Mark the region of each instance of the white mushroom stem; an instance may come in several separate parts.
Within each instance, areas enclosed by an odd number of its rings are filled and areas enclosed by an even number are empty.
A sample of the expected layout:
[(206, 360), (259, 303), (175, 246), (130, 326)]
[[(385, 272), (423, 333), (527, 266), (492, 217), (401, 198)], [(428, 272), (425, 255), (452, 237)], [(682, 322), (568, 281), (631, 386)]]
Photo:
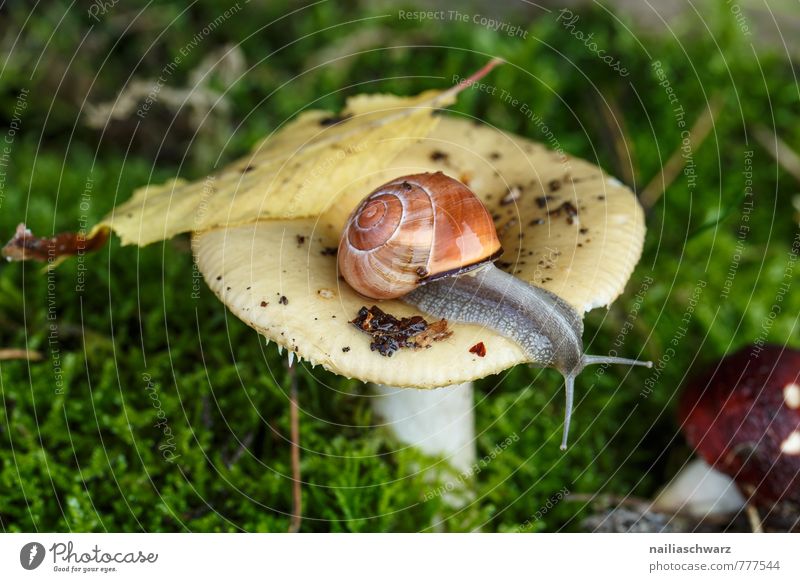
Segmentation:
[(742, 510), (746, 504), (746, 500), (731, 478), (713, 468), (701, 459), (695, 459), (684, 466), (668, 485), (659, 493), (653, 503), (653, 508), (658, 511), (687, 513), (700, 518), (719, 515), (732, 515)]
[[(415, 447), (427, 455), (443, 458), (449, 466), (442, 470), (432, 469), (433, 478), (447, 474), (470, 475), (476, 462), (473, 386), (471, 382), (462, 384), (430, 390), (372, 385), (374, 393), (373, 408), (376, 413), (400, 442)], [(463, 487), (464, 483), (454, 483), (453, 491)], [(457, 498), (448, 495), (450, 502)]]

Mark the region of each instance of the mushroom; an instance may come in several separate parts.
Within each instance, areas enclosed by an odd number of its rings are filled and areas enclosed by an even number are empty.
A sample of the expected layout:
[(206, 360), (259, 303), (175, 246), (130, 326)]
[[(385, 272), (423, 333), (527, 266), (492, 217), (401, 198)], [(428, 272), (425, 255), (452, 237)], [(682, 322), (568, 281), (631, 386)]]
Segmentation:
[(691, 459), (658, 494), (652, 503), (655, 511), (689, 515), (701, 519), (711, 516), (729, 516), (740, 512), (745, 506), (746, 500), (730, 477), (716, 470), (702, 459)]
[[(316, 219), (269, 220), (194, 234), (193, 245), (197, 263), (209, 286), (238, 318), (301, 358), (339, 374), (379, 385), (378, 412), (402, 439), (449, 458), (460, 454), (458, 465), (468, 465), (473, 456), (472, 381), (532, 360), (525, 348), (490, 325), (448, 321), (448, 334), (420, 349), (401, 349), (385, 358), (370, 349), (370, 340), (350, 322), (372, 303), (339, 278), (334, 253), (349, 217), (366, 193), (355, 187), (332, 193), (329, 209)], [(631, 191), (592, 164), (560, 154), (528, 140), (458, 118), (443, 116), (437, 128), (425, 138), (412, 144), (370, 180), (390, 182), (401, 176), (437, 171), (469, 187), (490, 212), (503, 252), (495, 268), (542, 290), (576, 314), (571, 324), (578, 326), (585, 311), (609, 304), (621, 293), (641, 253), (645, 230), (642, 210)], [(380, 300), (379, 309), (399, 320), (431, 315), (401, 299)], [(460, 386), (436, 395), (418, 390), (448, 386)], [(477, 280), (487, 269), (478, 269)]]
[(679, 419), (686, 439), (700, 457), (716, 470), (732, 478), (745, 497), (757, 506), (772, 508), (776, 503), (787, 502), (800, 504), (800, 351), (775, 345), (746, 347), (726, 357), (687, 383), (679, 401)]
[(654, 500), (653, 509), (704, 518), (709, 516), (728, 519), (745, 509), (754, 531), (763, 531), (757, 507), (767, 508), (777, 523), (799, 503), (800, 467), (800, 351), (772, 345), (746, 347), (734, 354), (728, 356), (688, 382), (680, 397), (679, 414), (682, 430), (699, 457), (687, 463)]

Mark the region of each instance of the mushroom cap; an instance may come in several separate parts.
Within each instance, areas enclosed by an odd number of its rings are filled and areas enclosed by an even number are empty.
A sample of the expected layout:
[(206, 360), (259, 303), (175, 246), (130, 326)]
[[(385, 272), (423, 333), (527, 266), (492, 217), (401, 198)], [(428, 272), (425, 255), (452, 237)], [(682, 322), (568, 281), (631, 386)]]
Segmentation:
[(732, 477), (743, 491), (761, 503), (788, 501), (800, 502), (800, 351), (773, 345), (760, 347), (750, 346), (724, 358), (715, 366), (689, 382), (679, 398), (679, 417), (683, 431), (689, 443), (709, 464)]
[[(349, 324), (362, 306), (376, 303), (359, 295), (338, 277), (335, 253), (342, 229), (367, 192), (356, 186), (329, 193), (334, 199), (328, 211), (315, 219), (273, 220), (197, 233), (193, 243), (197, 263), (211, 289), (242, 321), (303, 358), (339, 374), (372, 382), (403, 387), (434, 388), (481, 378), (526, 361), (524, 353), (514, 342), (478, 325), (451, 324), (452, 336), (424, 350), (401, 350), (388, 359), (370, 351), (370, 338)], [(516, 276), (561, 296), (581, 314), (595, 307), (608, 305), (621, 293), (641, 253), (645, 230), (643, 213), (632, 191), (592, 164), (554, 152), (535, 142), (459, 118), (443, 116), (435, 131), (409, 147), (377, 174), (370, 176), (370, 182), (383, 183), (402, 175), (439, 171), (464, 183), (484, 202), (494, 220), (505, 253), (496, 264)], [(397, 299), (377, 302), (382, 310), (398, 317), (419, 316), (419, 311)], [(482, 349), (469, 351), (482, 342)]]

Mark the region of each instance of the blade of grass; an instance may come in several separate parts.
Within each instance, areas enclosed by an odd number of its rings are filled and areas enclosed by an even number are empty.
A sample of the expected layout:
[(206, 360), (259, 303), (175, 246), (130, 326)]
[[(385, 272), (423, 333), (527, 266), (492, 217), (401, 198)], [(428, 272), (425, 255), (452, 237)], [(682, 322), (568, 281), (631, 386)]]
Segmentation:
[(735, 209), (739, 208), (746, 196), (746, 193), (743, 189), (739, 196), (733, 199), (731, 203), (726, 207), (715, 217), (702, 224), (688, 234), (687, 241), (688, 241), (698, 236), (707, 230), (717, 226), (723, 222), (734, 213)]
[(800, 156), (773, 131), (766, 127), (761, 125), (756, 125), (752, 130), (757, 142), (775, 159), (779, 166), (789, 173), (800, 183)]

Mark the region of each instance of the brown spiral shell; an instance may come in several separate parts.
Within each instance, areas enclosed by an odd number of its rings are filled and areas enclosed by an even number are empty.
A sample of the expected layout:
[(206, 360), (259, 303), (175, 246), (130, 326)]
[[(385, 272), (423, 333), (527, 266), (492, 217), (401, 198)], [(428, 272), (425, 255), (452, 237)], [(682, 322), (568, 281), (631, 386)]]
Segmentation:
[(502, 251), (493, 221), (483, 204), (467, 186), (441, 172), (403, 176), (381, 186), (366, 197), (351, 215), (341, 237), (338, 252), (339, 273), (360, 294), (375, 299), (397, 298), (410, 292), (419, 285), (436, 278), (463, 272), (498, 257)]

